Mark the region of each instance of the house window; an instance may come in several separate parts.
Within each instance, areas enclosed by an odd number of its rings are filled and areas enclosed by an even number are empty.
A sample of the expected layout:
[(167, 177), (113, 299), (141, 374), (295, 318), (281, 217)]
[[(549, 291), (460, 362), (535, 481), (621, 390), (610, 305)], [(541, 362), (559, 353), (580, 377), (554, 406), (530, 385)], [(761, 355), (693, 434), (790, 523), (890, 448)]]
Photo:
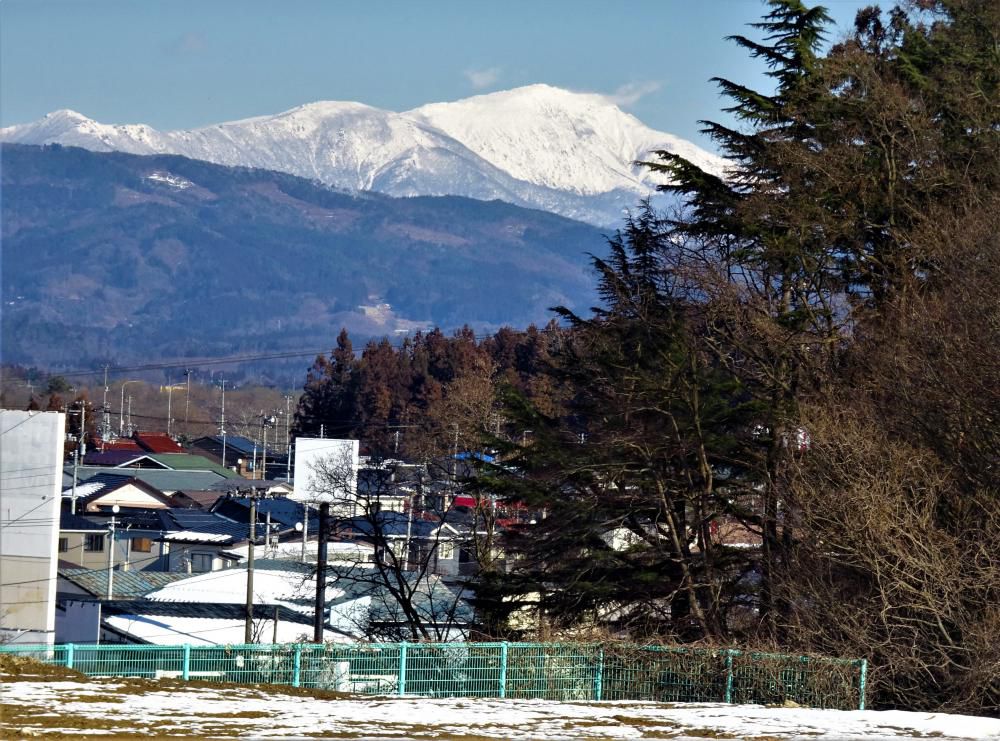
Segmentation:
[(68, 537), (60, 537), (58, 540), (58, 550), (60, 553), (64, 553), (68, 552), (69, 548)]
[(213, 555), (209, 553), (193, 553), (191, 556), (192, 572), (207, 572), (212, 571), (213, 559)]
[(131, 550), (134, 552), (150, 553), (152, 549), (152, 540), (148, 538), (139, 537), (131, 539)]
[(454, 556), (454, 544), (450, 542), (440, 542), (438, 545), (438, 559), (452, 559)]
[(86, 534), (84, 542), (84, 550), (90, 552), (104, 552), (104, 542), (105, 536), (102, 534)]

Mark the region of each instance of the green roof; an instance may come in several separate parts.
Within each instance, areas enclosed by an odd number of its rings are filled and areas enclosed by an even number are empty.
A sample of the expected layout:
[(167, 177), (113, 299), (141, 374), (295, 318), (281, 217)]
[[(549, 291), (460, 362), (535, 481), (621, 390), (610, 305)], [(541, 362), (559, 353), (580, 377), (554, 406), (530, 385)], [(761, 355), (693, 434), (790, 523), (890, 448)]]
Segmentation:
[(160, 453), (156, 454), (148, 454), (148, 457), (174, 470), (181, 471), (210, 471), (226, 478), (241, 478), (237, 473), (218, 464), (202, 456), (184, 453)]

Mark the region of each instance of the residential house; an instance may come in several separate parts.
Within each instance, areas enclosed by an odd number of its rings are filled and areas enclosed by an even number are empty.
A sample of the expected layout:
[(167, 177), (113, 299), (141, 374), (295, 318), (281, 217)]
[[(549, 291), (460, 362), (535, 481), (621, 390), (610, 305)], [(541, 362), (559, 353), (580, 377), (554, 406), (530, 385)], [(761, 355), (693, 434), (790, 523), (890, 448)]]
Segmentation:
[(167, 509), (171, 503), (168, 496), (155, 487), (127, 472), (97, 474), (81, 484), (63, 490), (62, 494), (64, 506), (69, 505), (71, 512), (78, 514), (104, 512), (110, 511), (113, 506), (146, 509)]
[[(175, 645), (186, 643), (193, 645), (239, 644), (245, 640), (245, 605), (236, 603), (168, 601), (147, 600), (146, 596), (169, 585), (192, 578), (190, 574), (159, 572), (129, 572), (115, 575), (113, 599), (107, 601), (107, 571), (61, 568), (59, 572), (59, 599), (56, 614), (56, 641), (60, 643), (118, 643)], [(253, 623), (254, 639), (264, 643), (284, 643), (311, 640), (313, 635), (311, 615), (280, 605), (257, 609)], [(330, 642), (349, 642), (350, 637), (332, 630), (325, 630), (324, 640)]]
[[(363, 570), (349, 565), (333, 565), (328, 568), (326, 576), (326, 628), (356, 640), (393, 639), (409, 634), (409, 621), (396, 596), (378, 579), (376, 569)], [(315, 609), (315, 566), (294, 561), (263, 560), (255, 564), (254, 581), (255, 614), (265, 615), (277, 604), (311, 617)], [(462, 594), (449, 589), (439, 577), (409, 575), (413, 607), (423, 628), (440, 639), (462, 640), (466, 637), (473, 621), (473, 610)], [(173, 583), (146, 596), (149, 600), (174, 602), (243, 604), (246, 596), (246, 567), (241, 566), (210, 574), (204, 574)]]
[[(466, 536), (450, 523), (431, 513), (401, 513), (393, 511), (381, 511), (368, 516), (332, 520), (331, 537), (335, 540), (350, 542), (359, 541), (372, 545), (375, 549), (376, 558), (397, 564), (407, 570), (418, 569), (444, 576), (455, 576), (462, 572), (463, 546)], [(383, 550), (390, 549), (393, 555), (391, 559)]]
[[(191, 443), (191, 447), (199, 453), (222, 465), (233, 469), (242, 476), (253, 477), (261, 474), (261, 469), (265, 459), (263, 446), (255, 441), (241, 436), (227, 436), (224, 440), (221, 435), (199, 437)], [(267, 473), (273, 475), (284, 475), (287, 470), (286, 452), (269, 448), (266, 455)]]

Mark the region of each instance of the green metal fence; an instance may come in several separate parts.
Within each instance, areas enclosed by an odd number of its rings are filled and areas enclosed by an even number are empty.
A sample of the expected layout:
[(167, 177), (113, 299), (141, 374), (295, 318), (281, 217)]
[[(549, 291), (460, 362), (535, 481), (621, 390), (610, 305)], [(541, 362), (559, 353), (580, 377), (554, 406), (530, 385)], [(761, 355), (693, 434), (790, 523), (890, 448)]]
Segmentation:
[(13, 645), (0, 646), (0, 653), (24, 656), (67, 667), (90, 676), (169, 678), (249, 684), (278, 684), (374, 695), (470, 696), (575, 700), (649, 700), (665, 702), (794, 703), (810, 707), (852, 709), (865, 707), (866, 661), (716, 649), (619, 644), (531, 643), (401, 643), (344, 645), (287, 644), (283, 645), (181, 646), (121, 645), (117, 644)]

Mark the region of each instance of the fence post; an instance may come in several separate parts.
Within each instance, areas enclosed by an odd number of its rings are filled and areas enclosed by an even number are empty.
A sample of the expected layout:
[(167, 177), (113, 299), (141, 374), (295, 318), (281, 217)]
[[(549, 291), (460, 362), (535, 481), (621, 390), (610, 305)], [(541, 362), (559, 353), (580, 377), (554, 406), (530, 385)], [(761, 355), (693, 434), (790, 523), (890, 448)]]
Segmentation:
[(300, 683), (302, 647), (301, 644), (296, 644), (294, 649), (293, 668), (292, 687), (300, 687)]
[(70, 669), (74, 669), (74, 653), (75, 647), (73, 643), (67, 643), (66, 646), (66, 668)]
[(400, 643), (400, 648), (398, 674), (398, 695), (401, 696), (405, 695), (406, 685), (407, 643), (405, 640)]
[(865, 710), (866, 702), (866, 695), (867, 673), (868, 664), (867, 659), (860, 659), (859, 692), (859, 710)]
[(183, 644), (183, 651), (182, 679), (186, 681), (190, 679), (190, 664), (191, 644)]
[(508, 643), (505, 641), (501, 643), (500, 662), (499, 693), (500, 698), (506, 698), (506, 684), (508, 657)]
[(594, 697), (595, 701), (601, 701), (603, 697), (603, 684), (604, 662), (604, 649), (602, 645), (598, 650), (596, 671), (595, 676)]
[(729, 703), (733, 703), (733, 661), (734, 649), (727, 649), (725, 662), (726, 668), (726, 678), (724, 702)]

